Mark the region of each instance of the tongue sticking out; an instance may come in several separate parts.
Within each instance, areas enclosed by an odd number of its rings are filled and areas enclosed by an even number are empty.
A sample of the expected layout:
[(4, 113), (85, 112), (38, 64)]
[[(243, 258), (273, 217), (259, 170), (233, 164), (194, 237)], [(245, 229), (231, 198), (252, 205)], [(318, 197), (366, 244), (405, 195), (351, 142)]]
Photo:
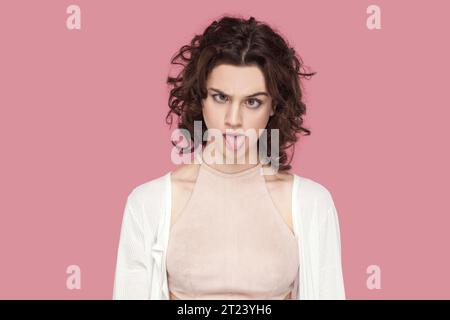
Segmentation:
[(233, 136), (231, 135), (225, 135), (226, 139), (226, 143), (228, 148), (232, 150), (238, 150), (242, 145), (244, 143), (245, 137), (244, 135)]

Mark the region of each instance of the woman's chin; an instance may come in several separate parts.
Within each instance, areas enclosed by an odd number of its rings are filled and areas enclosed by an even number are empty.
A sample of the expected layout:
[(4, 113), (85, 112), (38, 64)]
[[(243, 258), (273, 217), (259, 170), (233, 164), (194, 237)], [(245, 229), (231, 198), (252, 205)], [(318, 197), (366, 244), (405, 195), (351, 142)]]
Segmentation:
[[(222, 153), (222, 156), (224, 163), (235, 163), (245, 163), (247, 162), (246, 158), (248, 158), (249, 151), (248, 153), (249, 147), (244, 145), (242, 147), (236, 150), (231, 150), (225, 147)], [(229, 157), (228, 161), (227, 162), (227, 157)]]

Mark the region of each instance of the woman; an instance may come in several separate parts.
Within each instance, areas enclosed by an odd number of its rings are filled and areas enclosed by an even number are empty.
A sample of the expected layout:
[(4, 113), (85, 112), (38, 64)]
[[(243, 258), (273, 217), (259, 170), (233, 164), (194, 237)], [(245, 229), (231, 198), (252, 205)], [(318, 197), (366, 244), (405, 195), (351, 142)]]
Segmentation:
[(226, 16), (218, 21), (214, 21), (203, 33), (194, 37), (189, 45), (183, 46), (171, 62), (183, 67), (178, 76), (167, 78), (172, 87), (169, 100), (170, 110), (165, 120), (171, 125), (173, 113), (179, 117), (178, 127), (190, 144), (187, 148), (179, 148), (179, 154), (194, 152), (196, 161), (192, 164), (180, 165), (176, 170), (136, 187), (128, 197), (124, 214), (118, 251), (113, 299), (346, 299), (342, 274), (339, 223), (332, 196), (325, 187), (312, 180), (289, 172), (287, 150), (297, 142), (297, 133), (311, 133), (302, 125), (306, 107), (303, 102), (299, 76), (307, 77), (315, 74), (301, 72), (301, 60), (283, 38), (268, 25), (251, 18), (247, 20)]

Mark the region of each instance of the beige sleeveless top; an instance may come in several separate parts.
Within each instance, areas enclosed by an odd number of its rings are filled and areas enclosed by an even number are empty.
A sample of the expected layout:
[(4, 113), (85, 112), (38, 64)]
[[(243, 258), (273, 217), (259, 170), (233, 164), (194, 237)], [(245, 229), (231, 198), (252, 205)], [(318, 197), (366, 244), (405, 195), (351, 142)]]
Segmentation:
[(276, 208), (268, 191), (261, 164), (236, 173), (224, 173), (203, 162), (200, 166), (196, 182), (188, 201), (170, 230), (166, 264), (169, 290), (177, 299), (273, 299), (296, 298), (299, 262), (297, 240)]

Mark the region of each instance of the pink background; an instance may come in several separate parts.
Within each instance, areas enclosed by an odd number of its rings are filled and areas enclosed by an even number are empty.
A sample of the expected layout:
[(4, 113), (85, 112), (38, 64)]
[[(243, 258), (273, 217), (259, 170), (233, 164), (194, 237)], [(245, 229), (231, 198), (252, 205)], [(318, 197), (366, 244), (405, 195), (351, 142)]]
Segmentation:
[[(331, 191), (340, 217), (344, 271), (347, 299), (450, 298), (449, 217), (448, 192), (449, 169), (448, 120), (450, 116), (449, 91), (448, 1), (241, 1), (33, 1), (1, 0), (0, 5), (0, 194), (0, 298), (51, 299), (111, 299), (119, 231), (126, 197), (135, 186), (160, 176), (175, 168), (170, 159), (170, 129), (164, 122), (168, 94), (165, 81), (170, 69), (169, 61), (176, 50), (223, 13), (252, 15), (279, 29), (294, 46), (306, 64), (318, 74), (305, 84), (308, 110), (306, 123), (313, 133), (297, 146), (293, 172), (321, 183)], [(81, 290), (67, 290), (66, 285), (66, 267), (72, 264), (81, 266)], [(81, 6), (81, 30), (67, 30), (66, 9), (71, 3)], [(368, 30), (366, 8), (372, 4), (381, 6), (382, 30)], [(366, 269), (370, 264), (381, 267), (381, 290), (368, 290)]]

